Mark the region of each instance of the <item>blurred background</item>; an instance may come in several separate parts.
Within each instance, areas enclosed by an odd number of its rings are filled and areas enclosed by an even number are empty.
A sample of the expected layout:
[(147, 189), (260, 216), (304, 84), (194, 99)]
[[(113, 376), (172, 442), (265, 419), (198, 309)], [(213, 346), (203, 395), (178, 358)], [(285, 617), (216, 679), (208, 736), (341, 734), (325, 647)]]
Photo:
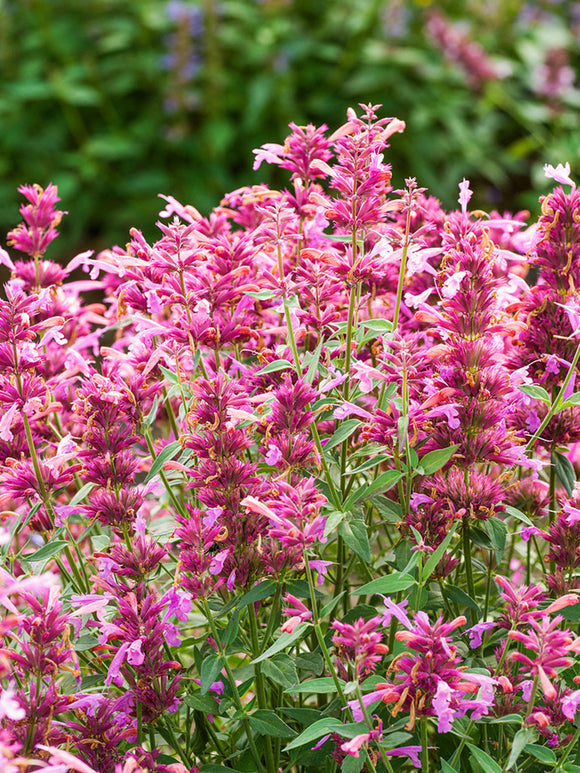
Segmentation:
[(345, 121), (347, 107), (361, 102), (385, 105), (381, 114), (406, 120), (407, 132), (392, 138), (389, 154), (396, 188), (412, 175), (448, 208), (457, 205), (457, 184), (465, 175), (475, 188), (473, 207), (538, 211), (538, 194), (549, 189), (541, 171), (544, 163), (570, 162), (575, 176), (580, 178), (580, 2), (549, 0), (465, 0), (442, 2), (423, 0), (63, 0), (0, 0), (0, 243), (19, 219), (17, 186), (23, 183), (58, 184), (63, 208), (70, 213), (61, 226), (62, 235), (47, 257), (126, 243), (130, 226), (140, 227), (150, 239), (161, 203), (156, 194), (166, 193), (207, 213), (231, 189), (261, 181), (284, 186), (287, 178), (266, 164), (253, 173), (251, 150), (265, 142), (284, 142), (289, 122), (327, 124), (332, 130)]

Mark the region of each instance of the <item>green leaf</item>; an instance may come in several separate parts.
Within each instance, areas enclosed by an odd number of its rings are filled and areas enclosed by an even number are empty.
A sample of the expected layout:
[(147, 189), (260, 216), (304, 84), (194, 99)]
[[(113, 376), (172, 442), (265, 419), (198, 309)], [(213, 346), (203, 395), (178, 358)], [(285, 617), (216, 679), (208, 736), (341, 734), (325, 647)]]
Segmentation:
[(323, 445), (324, 451), (331, 449), (340, 444), (353, 434), (357, 427), (361, 425), (362, 421), (359, 419), (348, 419), (343, 421), (330, 439)]
[(245, 294), (253, 298), (260, 300), (266, 300), (270, 299), (274, 297), (274, 290), (262, 290), (260, 291), (247, 291)]
[(536, 736), (536, 731), (531, 728), (522, 728), (517, 731), (513, 739), (510, 754), (507, 763), (506, 770), (511, 769), (516, 763), (525, 746), (533, 740)]
[(502, 768), (497, 764), (493, 758), (480, 748), (469, 743), (466, 744), (475, 760), (478, 762), (486, 773), (502, 773)]
[(175, 455), (177, 451), (181, 449), (181, 445), (179, 441), (174, 441), (163, 448), (154, 461), (145, 479), (145, 483), (149, 482), (157, 473), (161, 471), (165, 462), (170, 460)]
[(350, 548), (367, 563), (370, 563), (371, 559), (370, 547), (366, 524), (362, 519), (354, 518), (348, 521), (344, 520), (338, 525), (338, 533), (343, 539), (346, 545)]
[(446, 448), (437, 449), (428, 453), (419, 460), (419, 470), (422, 470), (422, 475), (432, 475), (446, 465), (460, 445), (456, 444)]
[[(336, 692), (336, 686), (332, 677), (321, 677), (293, 686), (285, 690), (286, 693), (304, 693), (311, 694), (315, 693), (324, 694)], [(339, 677), (338, 681), (341, 687), (344, 688), (346, 683), (341, 679)]]
[(409, 588), (416, 584), (416, 580), (408, 575), (404, 576), (397, 572), (376, 579), (353, 591), (354, 595), (379, 594), (383, 594), (390, 595)]
[(157, 394), (154, 398), (152, 406), (150, 412), (144, 420), (144, 424), (147, 428), (151, 427), (157, 416), (159, 400), (158, 402), (158, 398)]
[(71, 500), (69, 504), (72, 506), (79, 504), (89, 494), (92, 489), (96, 484), (91, 481), (83, 486), (76, 493)]
[(342, 727), (342, 723), (336, 718), (329, 717), (317, 721), (305, 730), (289, 744), (285, 747), (285, 751), (302, 746), (318, 739), (325, 735), (332, 733), (338, 733)]
[(207, 694), (203, 695), (197, 692), (186, 697), (184, 702), (191, 708), (205, 712), (207, 714), (219, 714), (219, 703), (213, 695)]
[[(320, 341), (316, 349), (312, 355), (311, 354), (312, 359), (308, 365), (308, 369), (303, 379), (308, 383), (312, 383), (317, 372), (318, 367), (323, 345), (325, 341), (324, 337), (321, 337)], [(306, 367), (307, 362), (306, 355), (302, 366)]]
[(321, 609), (320, 614), (320, 618), (324, 619), (332, 612), (339, 602), (341, 598), (345, 595), (345, 591), (342, 591), (341, 593), (334, 597)]
[(392, 321), (385, 319), (372, 318), (374, 319), (370, 319), (361, 321), (361, 326), (377, 333), (382, 334), (392, 331)]
[(213, 653), (206, 657), (203, 661), (200, 672), (201, 690), (201, 694), (205, 695), (208, 691), (210, 687), (216, 680), (221, 671), (224, 666), (222, 657), (217, 653)]
[(324, 529), (324, 536), (327, 537), (335, 531), (346, 516), (345, 512), (337, 510), (330, 512), (327, 518)]
[(488, 724), (517, 724), (521, 726), (523, 721), (523, 717), (519, 714), (510, 714), (502, 717), (497, 718), (489, 720)]
[(271, 660), (267, 660), (263, 662), (261, 667), (263, 674), (279, 685), (285, 688), (290, 687), (298, 682), (298, 676), (296, 668), (295, 660), (283, 653), (280, 653)]
[(294, 367), (292, 363), (284, 359), (271, 362), (266, 365), (256, 373), (253, 375), (262, 375)]
[(452, 767), (449, 763), (444, 760), (440, 760), (441, 768), (441, 773), (457, 773), (456, 769)]
[(580, 405), (580, 392), (578, 392), (573, 394), (564, 401), (561, 406), (561, 410), (564, 409), (575, 406)]
[(534, 384), (532, 385), (519, 385), (517, 388), (518, 390), (534, 399), (542, 401), (549, 405), (551, 403), (551, 399), (549, 393), (545, 389), (540, 386)]
[(279, 738), (286, 738), (295, 736), (296, 732), (289, 727), (273, 710), (259, 709), (248, 717), (251, 726), (255, 732), (261, 735)]
[(547, 747), (537, 744), (529, 743), (524, 747), (524, 751), (545, 764), (555, 764), (557, 761), (557, 757), (553, 750)]
[(424, 584), (436, 568), (445, 551), (449, 545), (457, 527), (457, 522), (455, 522), (444, 539), (432, 554), (430, 555), (423, 568), (422, 579)]
[(239, 769), (236, 769), (212, 763), (208, 763), (201, 766), (200, 773), (240, 773)]
[(159, 368), (167, 380), (176, 386), (179, 382), (178, 376), (170, 370), (163, 365), (159, 364)]
[(254, 587), (240, 598), (236, 605), (242, 607), (260, 601), (274, 594), (276, 586), (275, 582), (272, 580), (264, 580)]
[(459, 587), (451, 585), (445, 585), (443, 591), (445, 596), (450, 600), (462, 606), (475, 610), (479, 615), (480, 609), (476, 602), (466, 593)]
[(499, 565), (502, 559), (506, 544), (507, 536), (507, 528), (504, 522), (495, 517), (491, 517), (482, 522), (482, 529), (486, 532), (490, 539), (491, 544), (496, 555), (496, 561)]
[(36, 562), (43, 561), (61, 552), (68, 543), (66, 540), (53, 540), (43, 546), (37, 551), (31, 555), (26, 555), (26, 560), (30, 562)]
[(533, 526), (533, 524), (529, 517), (525, 515), (522, 511), (510, 505), (506, 505), (506, 512), (513, 517), (529, 526)]
[(393, 469), (382, 473), (371, 483), (367, 486), (362, 486), (354, 500), (355, 503), (368, 499), (371, 495), (385, 492), (389, 490), (403, 477), (403, 473)]
[(558, 478), (564, 487), (569, 496), (573, 496), (576, 482), (576, 476), (574, 468), (569, 459), (558, 451), (552, 451), (551, 457), (551, 461), (554, 466)]
[(226, 627), (225, 631), (223, 635), (223, 646), (226, 647), (230, 645), (235, 639), (237, 635), (239, 624), (240, 614), (238, 609), (235, 609)]
[(341, 769), (342, 773), (358, 773), (362, 770), (366, 760), (366, 750), (365, 753), (361, 754), (357, 757), (351, 755), (347, 755), (344, 759), (341, 765)]
[(281, 651), (299, 639), (307, 629), (311, 627), (311, 624), (304, 622), (297, 626), (292, 633), (283, 632), (277, 640), (263, 653), (252, 661), (253, 664), (261, 662), (264, 660)]
[(311, 725), (321, 718), (321, 711), (314, 709), (306, 708), (282, 707), (278, 710), (283, 713), (295, 721), (305, 725)]
[(389, 458), (389, 454), (379, 454), (367, 460), (363, 463), (357, 467), (353, 469), (345, 471), (345, 475), (351, 475), (359, 473), (365, 471), (374, 467), (381, 463)]

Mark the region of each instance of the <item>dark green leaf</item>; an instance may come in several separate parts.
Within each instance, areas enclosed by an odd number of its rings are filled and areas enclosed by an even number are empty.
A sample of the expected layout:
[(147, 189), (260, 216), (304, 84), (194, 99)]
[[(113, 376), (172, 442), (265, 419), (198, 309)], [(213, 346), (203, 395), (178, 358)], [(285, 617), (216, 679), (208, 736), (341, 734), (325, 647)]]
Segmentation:
[(255, 586), (240, 598), (237, 604), (240, 607), (246, 606), (262, 600), (274, 594), (276, 586), (275, 582), (272, 580), (264, 580)]
[(573, 496), (576, 482), (576, 477), (574, 467), (569, 459), (558, 451), (553, 451), (551, 457), (551, 461), (554, 466), (558, 478), (564, 487), (569, 496)]
[(474, 610), (479, 614), (480, 609), (476, 602), (460, 588), (452, 585), (445, 585), (443, 591), (445, 596), (450, 600), (462, 606), (464, 606)]
[(486, 773), (502, 773), (502, 768), (497, 764), (493, 758), (488, 755), (485, 751), (469, 743), (466, 744), (475, 760), (478, 762)]
[(391, 457), (387, 454), (380, 454), (365, 461), (364, 463), (353, 469), (345, 471), (345, 474), (348, 475), (356, 474), (372, 468), (376, 466)]
[(186, 697), (185, 700), (186, 705), (194, 709), (210, 714), (219, 714), (219, 705), (215, 697), (209, 694), (202, 695), (198, 692)]
[(354, 432), (362, 423), (360, 419), (348, 419), (343, 421), (333, 435), (323, 446), (324, 450), (328, 450), (340, 444), (350, 437)]
[(489, 536), (492, 547), (496, 555), (496, 560), (498, 564), (500, 563), (505, 549), (507, 537), (507, 528), (504, 522), (495, 517), (491, 517), (482, 522), (482, 528), (487, 534)]
[(205, 695), (208, 691), (210, 687), (216, 680), (221, 671), (224, 666), (222, 656), (216, 653), (212, 653), (203, 660), (200, 676), (201, 682), (201, 694)]
[(342, 727), (342, 723), (336, 718), (329, 717), (317, 721), (301, 733), (301, 734), (285, 747), (285, 751), (301, 746), (316, 740), (327, 734), (339, 732)]
[(273, 710), (259, 709), (249, 716), (249, 721), (252, 728), (255, 732), (261, 735), (282, 738), (294, 737), (297, 733), (289, 727)]
[(262, 661), (281, 651), (295, 642), (304, 634), (307, 629), (311, 627), (309, 623), (300, 623), (292, 633), (283, 632), (277, 640), (261, 655), (253, 660), (252, 663), (257, 663)]
[(68, 543), (66, 540), (52, 540), (34, 553), (26, 556), (26, 560), (30, 562), (36, 562), (43, 561), (61, 552)]
[(524, 747), (524, 751), (537, 759), (542, 763), (552, 765), (557, 762), (557, 757), (554, 751), (547, 747), (537, 744), (529, 743)]
[(321, 718), (321, 711), (315, 709), (288, 707), (282, 707), (278, 710), (287, 716), (291, 719), (305, 725), (311, 725)]

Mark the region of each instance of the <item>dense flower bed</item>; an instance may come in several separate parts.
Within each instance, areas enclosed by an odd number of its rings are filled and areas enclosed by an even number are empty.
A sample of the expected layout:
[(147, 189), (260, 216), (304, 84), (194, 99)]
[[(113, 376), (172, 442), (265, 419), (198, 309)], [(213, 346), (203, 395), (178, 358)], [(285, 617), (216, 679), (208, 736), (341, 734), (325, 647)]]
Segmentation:
[[(579, 604), (580, 506), (574, 463), (580, 432), (580, 393), (574, 392), (579, 352), (580, 196), (566, 166), (545, 169), (558, 185), (542, 202), (541, 218), (529, 226), (526, 213), (471, 212), (469, 182), (459, 185), (459, 209), (448, 213), (411, 178), (403, 190), (393, 190), (383, 152), (405, 125), (368, 105), (337, 130), (293, 125), (284, 145), (268, 144), (256, 151), (256, 168), (265, 160), (291, 172), (287, 191), (259, 185), (234, 191), (206, 218), (167, 195), (153, 246), (135, 229), (126, 248), (79, 255), (64, 268), (44, 257), (61, 218), (56, 187), (23, 186), (22, 223), (8, 234), (8, 244), (26, 257), (0, 256), (12, 273), (0, 305), (0, 484), (3, 618), (0, 666), (0, 770), (91, 773), (261, 771), (359, 770), (578, 771), (580, 672)], [(89, 275), (83, 280), (70, 277), (81, 266)]]

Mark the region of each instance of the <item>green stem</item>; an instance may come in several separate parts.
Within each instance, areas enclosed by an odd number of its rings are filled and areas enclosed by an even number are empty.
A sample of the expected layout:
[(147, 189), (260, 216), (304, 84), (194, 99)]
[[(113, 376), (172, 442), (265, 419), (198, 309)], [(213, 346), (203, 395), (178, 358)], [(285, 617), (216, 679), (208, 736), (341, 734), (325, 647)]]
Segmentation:
[(580, 725), (576, 730), (576, 731), (572, 739), (568, 745), (562, 757), (558, 763), (557, 767), (554, 769), (554, 773), (558, 773), (570, 755), (573, 750), (578, 749), (578, 743), (580, 740)]
[[(187, 513), (173, 491), (164, 471), (160, 469), (159, 473), (160, 477), (172, 503), (176, 510), (183, 516), (187, 517)], [(157, 456), (151, 435), (150, 427), (143, 430), (143, 435), (146, 441), (147, 446), (153, 462), (156, 460)]]
[(398, 326), (404, 281), (407, 257), (410, 240), (409, 239), (411, 215), (411, 202), (409, 201), (406, 215), (405, 240), (403, 248), (399, 273), (396, 300), (393, 321), (393, 334), (396, 333)]
[(429, 773), (429, 761), (428, 738), (428, 719), (424, 717), (420, 720), (421, 729), (421, 745), (422, 749), (421, 753), (422, 769), (422, 773)]
[(237, 687), (236, 681), (228, 661), (218, 632), (207, 600), (204, 598), (201, 600), (203, 612), (208, 622), (215, 642), (224, 665), (232, 693), (233, 698), (237, 708), (240, 713), (240, 720), (246, 735), (252, 756), (257, 767), (260, 773), (266, 773), (259, 753), (255, 744), (246, 712), (241, 700)]
[[(463, 518), (462, 528), (463, 536), (463, 546), (465, 570), (466, 577), (469, 594), (475, 602), (475, 589), (473, 577), (472, 565), (469, 535), (469, 523), (468, 516)], [(468, 611), (471, 623), (472, 626), (477, 622), (474, 610), (470, 609)]]
[(579, 343), (569, 369), (555, 400), (553, 400), (547, 413), (540, 425), (536, 431), (529, 440), (525, 448), (526, 451), (531, 451), (535, 442), (540, 437), (552, 418), (561, 408), (561, 404), (563, 400), (563, 396), (575, 370), (580, 356), (580, 343)]
[[(258, 629), (254, 605), (248, 603), (247, 608), (253, 656), (255, 659), (260, 653), (260, 647)], [(259, 709), (267, 709), (267, 705), (264, 681), (260, 663), (254, 663), (254, 672)], [(265, 741), (266, 767), (269, 773), (276, 773), (276, 769), (273, 752), (272, 738), (266, 735)]]

